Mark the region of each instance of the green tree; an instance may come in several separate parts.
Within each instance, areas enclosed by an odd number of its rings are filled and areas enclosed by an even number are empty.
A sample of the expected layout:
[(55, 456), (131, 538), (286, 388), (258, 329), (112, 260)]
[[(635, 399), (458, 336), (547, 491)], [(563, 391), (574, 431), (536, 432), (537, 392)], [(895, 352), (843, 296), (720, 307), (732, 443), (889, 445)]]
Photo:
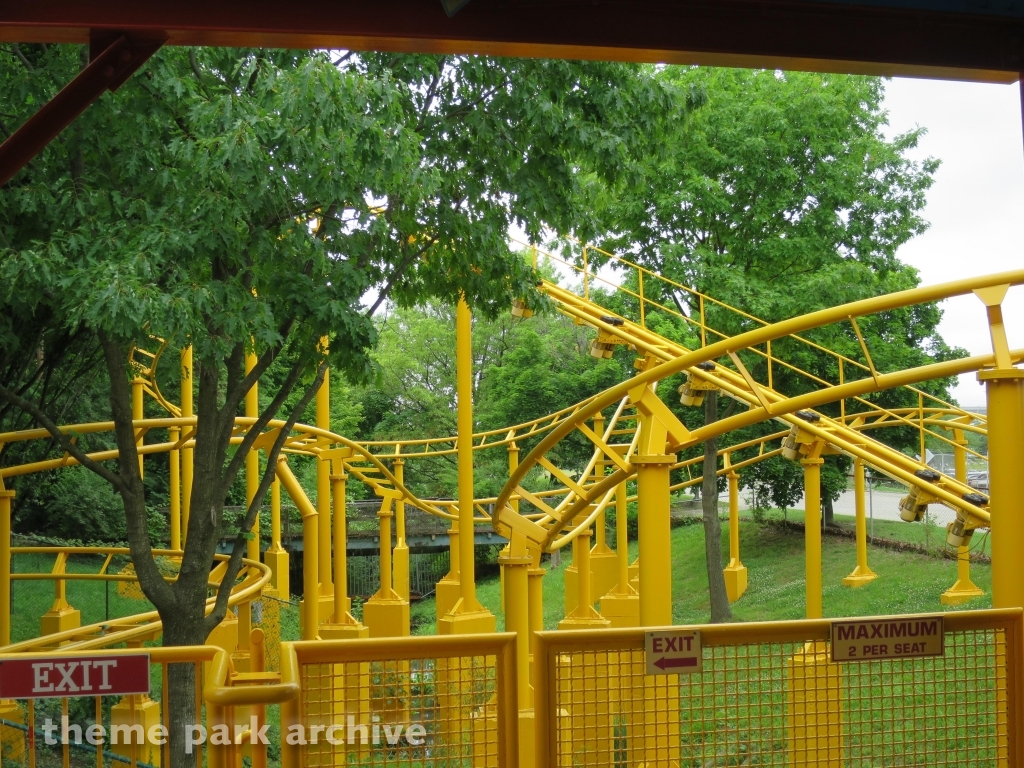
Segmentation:
[[(908, 156), (922, 133), (920, 129), (886, 139), (882, 79), (836, 75), (700, 68), (667, 68), (659, 75), (679, 87), (705, 92), (706, 104), (674, 129), (667, 154), (643, 164), (644, 182), (624, 190), (609, 205), (616, 235), (605, 244), (643, 265), (682, 284), (772, 322), (841, 303), (917, 286), (918, 271), (896, 259), (897, 248), (927, 227), (920, 213), (938, 161), (913, 161)], [(941, 310), (932, 305), (867, 318), (861, 325), (879, 370), (889, 371), (964, 354), (948, 347), (936, 331)], [(743, 482), (779, 506), (794, 504), (802, 489), (799, 468), (779, 466), (782, 459), (771, 459), (744, 472)], [(839, 380), (836, 359), (790, 339), (772, 343), (773, 354), (825, 380)], [(853, 358), (862, 357), (851, 327), (831, 326), (807, 334), (813, 341)], [(707, 324), (730, 336), (751, 328), (749, 319), (711, 304), (705, 308)], [(831, 456), (822, 475), (826, 514), (845, 484), (845, 458)], [(813, 381), (776, 366), (774, 388), (793, 396), (818, 387)], [(696, 319), (700, 308), (688, 294), (667, 292), (657, 299)], [(870, 397), (884, 406), (909, 405), (906, 392), (895, 390)], [(744, 363), (759, 382), (768, 379), (765, 359), (744, 355)], [(729, 437), (737, 442), (778, 429), (770, 421)], [(908, 430), (885, 435), (900, 447), (914, 439)], [(945, 394), (949, 381), (926, 385), (937, 394)]]
[[(474, 375), (474, 417), (476, 431), (502, 429), (553, 413), (624, 380), (632, 370), (619, 359), (595, 361), (587, 352), (594, 332), (555, 312), (541, 311), (528, 320), (513, 318), (507, 311), (495, 318), (475, 317), (473, 325)], [(382, 371), (377, 383), (358, 394), (366, 415), (359, 435), (365, 439), (386, 439), (446, 437), (456, 434), (454, 310), (435, 301), (408, 309), (393, 309), (380, 324), (380, 338), (374, 356)], [(406, 463), (406, 482), (418, 493), (428, 497), (452, 498), (457, 491), (457, 470), (455, 456)], [(496, 495), (509, 477), (506, 451), (502, 450), (476, 452), (475, 482), (477, 496)], [(594, 450), (589, 442), (572, 435), (554, 448), (550, 456), (569, 471), (581, 471)], [(527, 479), (530, 488), (548, 487), (539, 473)], [(532, 449), (535, 441), (527, 440), (518, 445), (522, 451)]]
[[(57, 452), (67, 452), (117, 490), (124, 507), (128, 542), (142, 588), (162, 616), (165, 645), (201, 644), (227, 611), (229, 591), (242, 565), (245, 536), (273, 478), (269, 468), (234, 537), (234, 549), (212, 613), (204, 615), (210, 561), (225, 525), (221, 511), (254, 440), (278, 414), (286, 423), (266, 456), (272, 468), (285, 435), (309, 405), (328, 365), (357, 382), (370, 373), (375, 311), (389, 300), (406, 307), (431, 296), (451, 304), (464, 295), (480, 315), (493, 315), (519, 296), (533, 302), (532, 271), (507, 247), (506, 232), (513, 223), (534, 234), (546, 227), (590, 237), (597, 226), (592, 202), (622, 181), (634, 158), (650, 150), (651, 125), (674, 120), (681, 108), (670, 83), (656, 81), (647, 69), (603, 63), (393, 55), (344, 55), (333, 62), (327, 53), (166, 48), (119, 91), (100, 100), (0, 193), (0, 369), (9, 368), (8, 357), (30, 351), (39, 332), (26, 319), (75, 337), (86, 355), (101, 355), (119, 460), (111, 465), (89, 459), (90, 440), (73, 441), (58, 429), (55, 409), (23, 387), (32, 370), (0, 385), (0, 398), (51, 432)], [(151, 555), (145, 487), (140, 476), (132, 421), (127, 351), (133, 342), (150, 343), (150, 333), (194, 351), (196, 396), (195, 472), (187, 541), (177, 580), (165, 582)], [(0, 91), (11, 126), (27, 118), (81, 67), (85, 53), (78, 47), (0, 47)], [(183, 728), (194, 721), (194, 675), (187, 665), (172, 665), (170, 673), (171, 764), (185, 764)], [(229, 444), (245, 395), (281, 358), (288, 362), (257, 422), (236, 447)], [(259, 357), (250, 373), (243, 366), (249, 350)]]

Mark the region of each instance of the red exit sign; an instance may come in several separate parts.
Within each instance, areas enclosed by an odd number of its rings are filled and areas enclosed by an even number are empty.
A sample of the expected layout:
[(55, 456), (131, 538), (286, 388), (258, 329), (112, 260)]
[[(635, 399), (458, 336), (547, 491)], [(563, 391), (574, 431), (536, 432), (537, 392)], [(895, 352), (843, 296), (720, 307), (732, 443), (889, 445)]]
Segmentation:
[(14, 699), (147, 694), (150, 690), (149, 654), (115, 655), (66, 657), (47, 657), (8, 659), (0, 662), (0, 699)]

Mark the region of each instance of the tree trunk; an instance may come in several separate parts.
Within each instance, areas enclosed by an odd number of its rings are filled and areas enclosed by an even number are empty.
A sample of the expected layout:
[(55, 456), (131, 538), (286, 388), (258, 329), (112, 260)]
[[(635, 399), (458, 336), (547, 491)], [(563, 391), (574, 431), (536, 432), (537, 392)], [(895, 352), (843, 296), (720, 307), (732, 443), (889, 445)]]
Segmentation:
[(834, 509), (833, 502), (830, 495), (823, 489), (821, 491), (822, 517), (823, 527), (830, 527), (834, 525)]
[[(719, 623), (731, 621), (732, 617), (725, 584), (721, 551), (721, 527), (719, 514), (717, 472), (717, 438), (711, 438), (705, 442), (702, 489), (702, 505), (705, 539), (706, 561), (708, 576), (712, 623)], [(710, 424), (718, 420), (717, 390), (710, 390), (706, 393), (705, 404), (705, 423)]]
[[(196, 766), (196, 747), (191, 747), (193, 754), (188, 754), (189, 745), (200, 737), (193, 728), (202, 722), (196, 709), (196, 665), (192, 663), (176, 663), (168, 665), (167, 692), (168, 710), (166, 714), (170, 756), (170, 766)], [(164, 622), (163, 646), (203, 645), (205, 641), (202, 630), (202, 619), (196, 622), (193, 616), (183, 621)], [(196, 631), (196, 623), (201, 627)]]

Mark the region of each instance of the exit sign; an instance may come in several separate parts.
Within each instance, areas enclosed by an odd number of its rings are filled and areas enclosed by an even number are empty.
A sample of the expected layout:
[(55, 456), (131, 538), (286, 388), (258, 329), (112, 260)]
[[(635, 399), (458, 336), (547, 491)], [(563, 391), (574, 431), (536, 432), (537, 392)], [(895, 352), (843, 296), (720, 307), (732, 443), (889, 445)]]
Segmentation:
[(0, 662), (0, 699), (53, 698), (116, 695), (148, 694), (150, 690), (150, 658), (148, 654), (124, 654), (116, 655), (61, 657), (48, 656), (44, 657), (7, 659)]
[(646, 675), (664, 675), (692, 673), (699, 673), (702, 669), (702, 653), (699, 630), (669, 630), (665, 631), (648, 631), (645, 636)]

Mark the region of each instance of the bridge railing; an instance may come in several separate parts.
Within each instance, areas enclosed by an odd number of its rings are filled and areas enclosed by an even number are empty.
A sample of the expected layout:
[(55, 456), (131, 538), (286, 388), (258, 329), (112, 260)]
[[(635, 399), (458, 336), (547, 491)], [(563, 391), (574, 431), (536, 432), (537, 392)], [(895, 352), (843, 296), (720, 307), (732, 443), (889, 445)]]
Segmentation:
[[(537, 767), (544, 768), (578, 765), (750, 765), (773, 766), (848, 765), (1021, 765), (1022, 613), (1016, 609), (944, 614), (944, 655), (925, 658), (892, 658), (841, 663), (832, 660), (829, 620), (759, 623), (665, 628), (672, 633), (699, 629), (702, 662), (699, 673), (646, 675), (645, 629), (550, 632), (538, 633), (535, 661)], [(936, 616), (883, 618), (933, 621)], [(863, 640), (876, 648), (893, 640)]]

